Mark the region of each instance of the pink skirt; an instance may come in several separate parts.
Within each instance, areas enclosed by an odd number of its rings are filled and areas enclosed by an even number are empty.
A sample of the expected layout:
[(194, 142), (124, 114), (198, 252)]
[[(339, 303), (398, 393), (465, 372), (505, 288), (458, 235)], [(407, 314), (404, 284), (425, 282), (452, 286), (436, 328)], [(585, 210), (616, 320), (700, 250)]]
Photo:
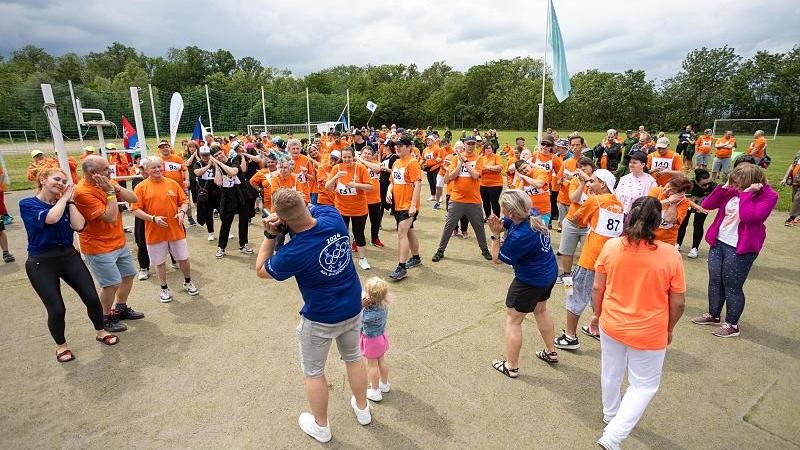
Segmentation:
[(360, 333), (360, 350), (363, 357), (370, 359), (377, 359), (383, 356), (389, 347), (389, 340), (385, 330), (382, 335), (375, 337), (368, 337), (363, 334), (363, 332)]

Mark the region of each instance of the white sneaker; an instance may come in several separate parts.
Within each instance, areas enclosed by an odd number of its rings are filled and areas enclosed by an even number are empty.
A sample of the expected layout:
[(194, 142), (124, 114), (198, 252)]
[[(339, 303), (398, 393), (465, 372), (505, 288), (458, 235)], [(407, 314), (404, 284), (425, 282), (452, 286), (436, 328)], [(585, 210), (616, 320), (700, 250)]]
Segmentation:
[(681, 245), (676, 243), (675, 246), (676, 249), (679, 253), (681, 249)]
[(303, 432), (312, 437), (316, 440), (322, 443), (325, 443), (330, 441), (332, 437), (330, 429), (330, 425), (323, 427), (317, 424), (313, 415), (307, 412), (303, 412), (299, 417), (298, 423)]
[(364, 270), (369, 270), (371, 267), (368, 262), (366, 258), (360, 258), (359, 261), (359, 266)]
[(172, 301), (172, 296), (171, 292), (169, 288), (165, 288), (167, 289), (160, 289), (160, 301), (163, 303), (168, 303)]
[(371, 416), (369, 400), (367, 400), (367, 404), (366, 408), (362, 410), (357, 407), (355, 396), (351, 396), (351, 406), (355, 414), (360, 425), (367, 425), (371, 423), (372, 418)]
[(208, 236), (207, 240), (210, 241), (214, 241), (215, 239), (215, 235), (213, 233), (209, 233)]
[(138, 271), (138, 277), (137, 277), (139, 281), (143, 281), (148, 279), (149, 277), (149, 273), (148, 269), (145, 269), (143, 268)]
[(366, 396), (369, 400), (377, 402), (380, 402), (382, 399), (382, 393), (380, 389), (374, 389), (368, 388), (367, 391)]
[(218, 259), (220, 259), (224, 257), (225, 255), (225, 250), (221, 249), (223, 248), (218, 247), (216, 251), (215, 256)]
[(602, 437), (597, 440), (597, 444), (602, 448), (606, 450), (619, 450), (620, 446), (614, 443), (608, 438), (604, 435)]
[(170, 263), (170, 267), (175, 270), (178, 270), (179, 268), (179, 266), (177, 262), (173, 263)]
[(692, 248), (688, 253), (686, 258), (695, 259), (698, 257), (698, 250), (697, 248)]
[(251, 247), (250, 248), (248, 244), (245, 244), (245, 245), (239, 248), (239, 250), (241, 253), (248, 254), (253, 254), (253, 251)]
[(190, 282), (184, 282), (183, 285), (184, 288), (190, 296), (195, 296), (199, 294), (199, 292), (197, 288), (193, 282), (189, 281)]
[(391, 387), (389, 382), (383, 383), (381, 380), (379, 383), (379, 388), (382, 393), (386, 393), (390, 392)]
[(431, 201), (435, 200), (434, 196), (429, 196), (427, 200), (428, 201), (430, 202)]
[(229, 239), (231, 239), (235, 238), (235, 235), (231, 233), (230, 235), (229, 233)]

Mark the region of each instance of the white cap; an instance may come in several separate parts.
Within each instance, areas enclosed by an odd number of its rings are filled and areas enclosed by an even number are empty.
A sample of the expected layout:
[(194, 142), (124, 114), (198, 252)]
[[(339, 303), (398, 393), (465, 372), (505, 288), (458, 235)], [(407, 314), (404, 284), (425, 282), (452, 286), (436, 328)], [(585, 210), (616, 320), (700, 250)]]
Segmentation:
[(338, 150), (335, 150), (331, 151), (329, 156), (332, 158), (335, 158), (341, 160), (341, 152)]
[(205, 145), (203, 145), (198, 149), (198, 153), (201, 154), (210, 154), (211, 152), (209, 147)]
[(610, 129), (607, 131), (607, 135), (616, 135), (618, 134), (616, 129)]
[(659, 137), (655, 146), (657, 148), (668, 148), (670, 143), (669, 138), (665, 137)]
[(616, 179), (613, 173), (605, 169), (597, 169), (593, 174), (605, 184), (609, 191), (613, 194), (615, 193), (614, 187), (616, 183)]

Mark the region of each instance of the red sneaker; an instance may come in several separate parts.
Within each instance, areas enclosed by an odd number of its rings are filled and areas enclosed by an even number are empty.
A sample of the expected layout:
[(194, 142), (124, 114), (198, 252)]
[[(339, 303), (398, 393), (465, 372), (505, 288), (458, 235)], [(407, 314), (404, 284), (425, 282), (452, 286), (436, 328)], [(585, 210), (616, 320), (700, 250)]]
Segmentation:
[(372, 245), (376, 247), (381, 248), (385, 247), (385, 245), (379, 240), (381, 239), (374, 239), (376, 240), (372, 240)]

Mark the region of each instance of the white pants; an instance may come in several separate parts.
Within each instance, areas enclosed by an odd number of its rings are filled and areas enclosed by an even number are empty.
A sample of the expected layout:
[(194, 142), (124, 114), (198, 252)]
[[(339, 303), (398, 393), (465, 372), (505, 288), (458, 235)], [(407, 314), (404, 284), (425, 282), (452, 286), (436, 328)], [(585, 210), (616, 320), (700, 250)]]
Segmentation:
[[(658, 390), (666, 349), (658, 350), (636, 350), (606, 335), (601, 328), (600, 332), (601, 352), (601, 377), (602, 399), (604, 419), (610, 420), (604, 431), (604, 436), (617, 446), (629, 435), (640, 419), (645, 409)], [(629, 386), (623, 397), (621, 394), (621, 384), (627, 366)]]

